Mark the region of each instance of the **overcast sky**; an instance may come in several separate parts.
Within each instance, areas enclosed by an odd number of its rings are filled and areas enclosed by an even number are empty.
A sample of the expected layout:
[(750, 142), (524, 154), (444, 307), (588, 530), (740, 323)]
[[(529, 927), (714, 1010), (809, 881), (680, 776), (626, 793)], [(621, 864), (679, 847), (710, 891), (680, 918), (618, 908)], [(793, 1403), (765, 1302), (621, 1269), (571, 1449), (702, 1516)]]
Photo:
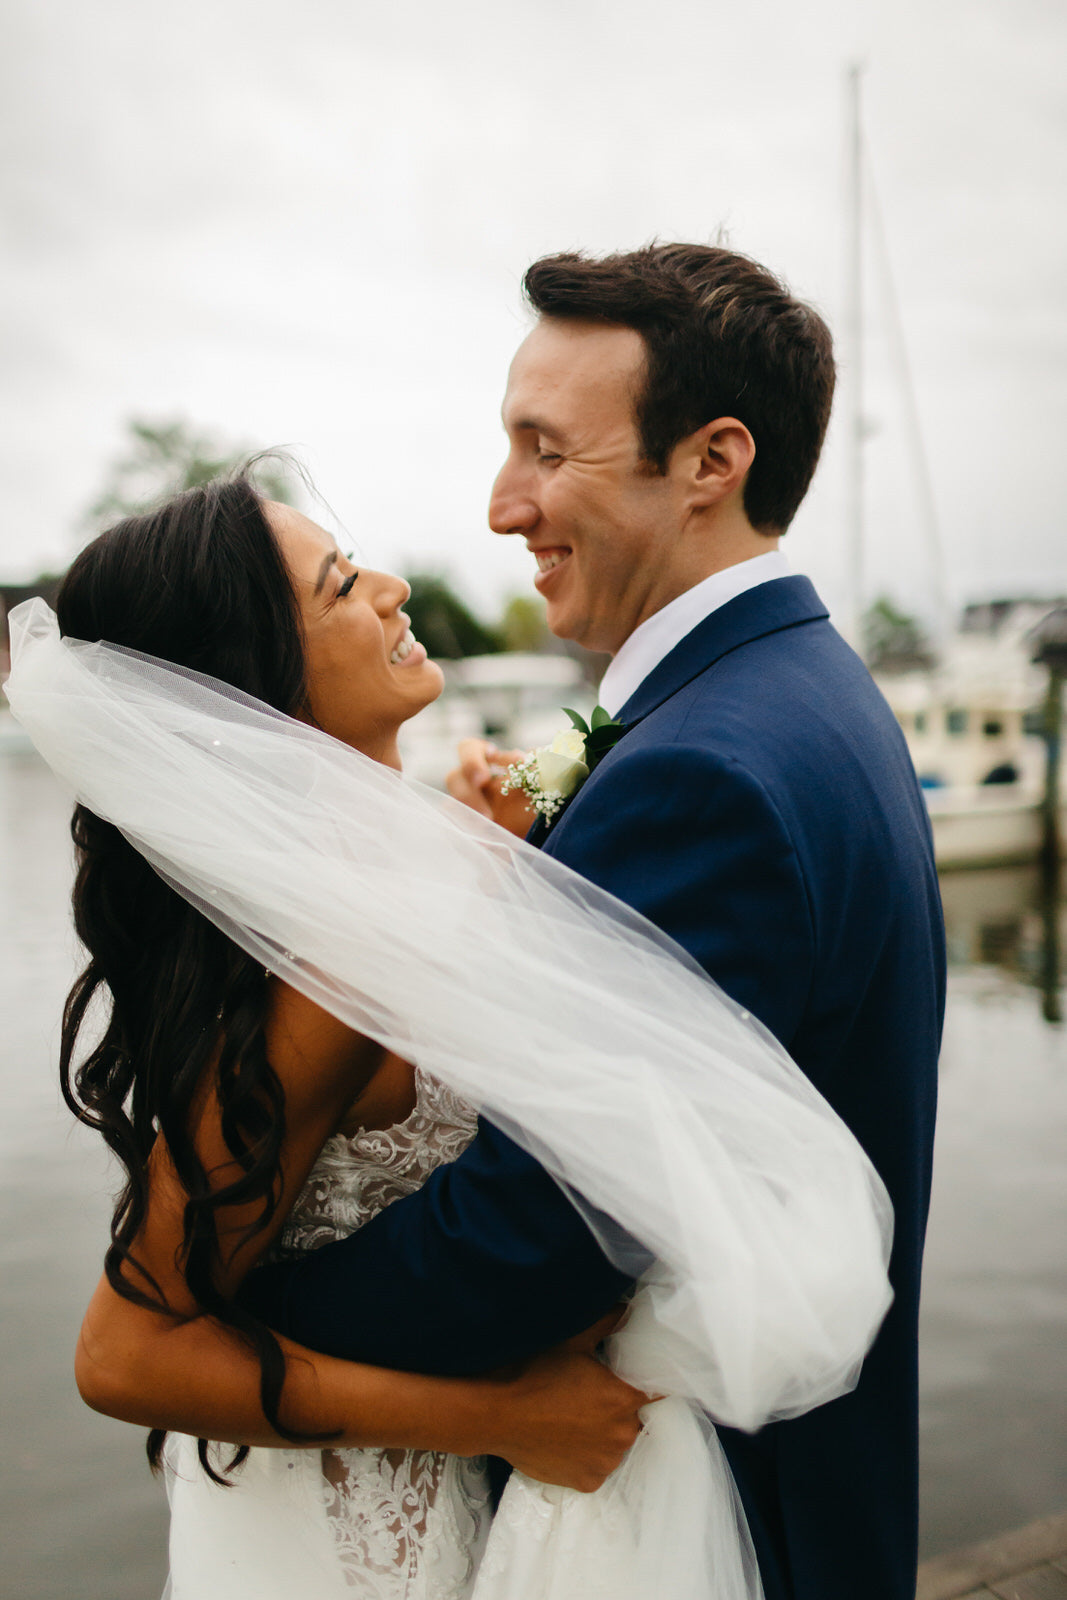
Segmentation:
[[(732, 245), (767, 262), (841, 327), (843, 280), (844, 66), (865, 61), (864, 110), (953, 597), (1067, 589), (1062, 470), (1067, 423), (1065, 8), (1055, 0), (752, 0), (746, 5), (694, 0), (417, 0), (385, 6), (357, 0), (187, 0), (166, 8), (144, 0), (3, 0), (3, 227), (0, 576), (14, 579), (71, 557), (83, 508), (95, 497), (131, 416), (185, 419), (239, 443), (295, 445), (365, 560), (384, 567), (448, 571), (484, 610), (529, 585), (533, 563), (519, 542), (486, 531), (487, 490), (503, 452), (498, 410), (509, 358), (525, 327), (518, 282), (529, 259), (552, 249), (633, 247), (654, 236), (709, 240), (723, 227)], [(868, 296), (867, 586), (927, 610), (937, 578), (888, 337), (890, 321), (872, 276)], [(836, 605), (844, 604), (847, 539), (842, 452), (835, 436), (786, 548)]]

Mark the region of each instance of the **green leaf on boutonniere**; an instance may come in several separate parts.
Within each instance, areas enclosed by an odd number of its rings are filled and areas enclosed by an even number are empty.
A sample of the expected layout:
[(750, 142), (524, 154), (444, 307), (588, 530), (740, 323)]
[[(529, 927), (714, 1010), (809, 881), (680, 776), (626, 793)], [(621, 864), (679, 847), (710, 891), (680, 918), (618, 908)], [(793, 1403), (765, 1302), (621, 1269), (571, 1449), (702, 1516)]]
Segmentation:
[(591, 728), (586, 737), (585, 751), (587, 764), (591, 771), (610, 751), (626, 731), (624, 725), (610, 716), (603, 707), (597, 706), (592, 713)]
[[(590, 733), (590, 726), (581, 715), (569, 708), (563, 707), (564, 712), (570, 719), (574, 727), (580, 732), (587, 737)], [(594, 728), (596, 725), (596, 710), (593, 714), (594, 720)], [(597, 710), (603, 709), (598, 707)]]

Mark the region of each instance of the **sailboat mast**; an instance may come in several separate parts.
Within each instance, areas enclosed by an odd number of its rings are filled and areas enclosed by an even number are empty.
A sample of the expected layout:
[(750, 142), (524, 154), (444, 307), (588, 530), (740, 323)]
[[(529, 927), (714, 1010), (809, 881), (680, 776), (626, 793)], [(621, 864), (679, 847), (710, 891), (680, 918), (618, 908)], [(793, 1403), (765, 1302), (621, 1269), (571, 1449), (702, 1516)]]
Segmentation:
[(846, 69), (846, 82), (845, 265), (844, 326), (847, 382), (846, 465), (846, 511), (849, 635), (854, 647), (862, 652), (864, 589), (864, 484), (863, 461), (864, 434), (863, 327), (863, 166), (861, 108), (861, 65), (855, 62)]

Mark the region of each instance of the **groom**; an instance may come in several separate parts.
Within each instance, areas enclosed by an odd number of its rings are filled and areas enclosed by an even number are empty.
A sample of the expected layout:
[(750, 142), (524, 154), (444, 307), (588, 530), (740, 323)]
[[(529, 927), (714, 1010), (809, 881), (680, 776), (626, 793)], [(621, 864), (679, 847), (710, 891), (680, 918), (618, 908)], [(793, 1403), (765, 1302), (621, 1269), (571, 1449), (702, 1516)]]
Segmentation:
[[(526, 539), (554, 633), (613, 656), (600, 699), (627, 731), (548, 830), (539, 823), (532, 841), (644, 913), (687, 948), (728, 993), (764, 1021), (854, 1132), (883, 1176), (895, 1206), (894, 1303), (852, 1394), (753, 1436), (721, 1431), (754, 1537), (768, 1600), (914, 1600), (917, 1506), (916, 1342), (920, 1259), (927, 1208), (944, 971), (942, 926), (928, 821), (903, 738), (862, 664), (839, 637), (808, 579), (790, 574), (778, 544), (812, 480), (829, 414), (835, 376), (829, 334), (819, 317), (752, 261), (719, 248), (667, 244), (597, 261), (566, 254), (535, 262), (524, 283), (539, 320), (514, 359), (503, 409), (510, 451), (493, 491), (489, 518), (496, 532)], [(258, 1305), (296, 1340), (334, 1353), (419, 1370), (472, 1371), (505, 1363), (576, 1332), (611, 1305), (623, 1283), (556, 1184), (486, 1122), (466, 1154), (350, 1238), (259, 1276)], [(501, 804), (483, 749), (472, 751), (453, 791), (494, 815)]]

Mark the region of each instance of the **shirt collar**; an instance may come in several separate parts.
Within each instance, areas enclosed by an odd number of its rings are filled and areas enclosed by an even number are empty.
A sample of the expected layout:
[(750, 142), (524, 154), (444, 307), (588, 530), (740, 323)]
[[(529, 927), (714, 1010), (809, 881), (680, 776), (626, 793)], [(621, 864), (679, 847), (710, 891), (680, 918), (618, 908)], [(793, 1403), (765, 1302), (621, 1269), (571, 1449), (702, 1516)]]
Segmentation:
[(785, 553), (776, 549), (736, 564), (711, 575), (677, 597), (640, 624), (626, 640), (614, 657), (601, 683), (598, 702), (614, 717), (653, 669), (706, 617), (733, 598), (761, 584), (789, 574), (789, 565)]

